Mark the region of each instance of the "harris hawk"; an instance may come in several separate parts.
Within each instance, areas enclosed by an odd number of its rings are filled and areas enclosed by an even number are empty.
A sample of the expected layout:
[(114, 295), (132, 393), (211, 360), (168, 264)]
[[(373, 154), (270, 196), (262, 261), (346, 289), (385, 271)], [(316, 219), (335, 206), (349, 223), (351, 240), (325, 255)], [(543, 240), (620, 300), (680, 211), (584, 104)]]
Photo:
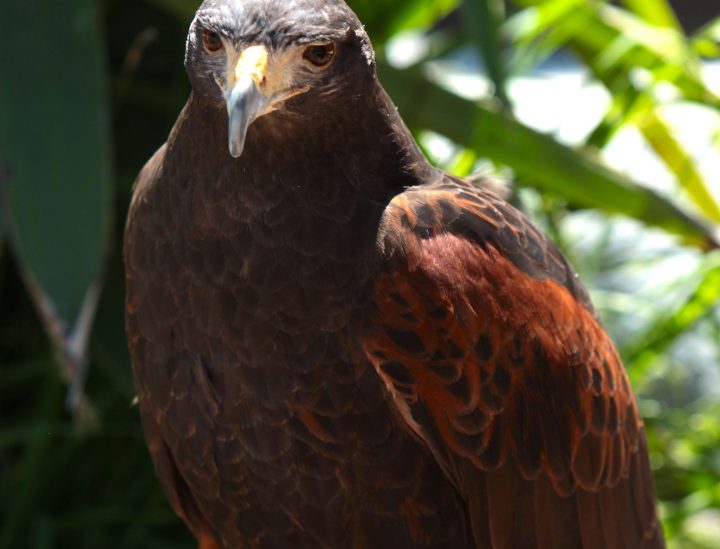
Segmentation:
[(205, 0), (189, 28), (185, 62), (193, 90), (168, 139), (142, 170), (136, 183), (125, 233), (127, 295), (126, 324), (141, 417), (157, 475), (174, 509), (205, 548), (654, 548), (663, 546), (643, 425), (622, 364), (575, 272), (549, 240), (517, 210), (487, 190), (439, 171), (427, 162), (376, 77), (373, 49), (360, 22), (343, 0)]

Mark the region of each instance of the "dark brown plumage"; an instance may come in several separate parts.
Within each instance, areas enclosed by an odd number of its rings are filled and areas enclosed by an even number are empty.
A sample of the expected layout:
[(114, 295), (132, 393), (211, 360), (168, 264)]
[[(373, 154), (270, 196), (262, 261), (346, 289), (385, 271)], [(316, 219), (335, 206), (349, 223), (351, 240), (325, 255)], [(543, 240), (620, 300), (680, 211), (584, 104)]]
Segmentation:
[(138, 176), (126, 229), (127, 329), (142, 420), (157, 474), (174, 508), (205, 547), (489, 548), (521, 547), (650, 548), (663, 546), (642, 424), (618, 354), (596, 317), (583, 286), (554, 246), (516, 210), (489, 192), (439, 172), (424, 159), (375, 76), (372, 49), (359, 21), (341, 0), (220, 0), (204, 2), (190, 30), (186, 62), (194, 91), (167, 141)]

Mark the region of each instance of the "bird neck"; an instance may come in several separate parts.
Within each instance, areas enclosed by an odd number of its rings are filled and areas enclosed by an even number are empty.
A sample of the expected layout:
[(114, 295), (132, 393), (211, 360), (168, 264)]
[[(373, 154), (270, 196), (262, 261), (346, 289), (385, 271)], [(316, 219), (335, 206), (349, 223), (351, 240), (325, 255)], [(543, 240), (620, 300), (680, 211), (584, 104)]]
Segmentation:
[[(254, 194), (263, 193), (319, 191), (328, 187), (352, 189), (376, 201), (387, 201), (406, 188), (428, 180), (436, 170), (426, 160), (384, 89), (376, 82), (371, 89), (362, 94), (319, 102), (313, 101), (263, 116), (250, 127), (243, 155), (238, 159), (231, 158), (227, 148), (227, 113), (192, 96), (170, 137), (169, 154), (174, 149), (202, 156), (203, 164), (213, 167), (212, 172), (222, 179), (232, 180), (233, 187), (240, 193), (251, 186)], [(286, 183), (284, 189), (269, 185), (270, 181)]]
[(390, 200), (407, 187), (429, 181), (436, 173), (422, 155), (385, 92), (378, 84), (371, 94), (353, 98), (350, 106), (326, 105), (323, 113), (282, 111), (261, 117), (251, 126), (242, 157), (235, 159), (228, 154), (226, 112), (191, 98), (171, 134), (157, 191), (166, 205), (159, 214), (173, 218), (166, 224), (183, 228), (177, 239), (185, 241), (187, 249), (223, 252), (198, 261), (198, 277), (217, 260), (243, 265), (232, 284), (248, 284), (264, 298), (254, 317), (267, 316), (277, 323), (279, 310), (290, 325), (288, 334), (301, 319), (313, 318), (313, 329), (327, 334), (348, 323), (348, 316), (366, 297), (378, 261), (377, 238), (380, 222)]

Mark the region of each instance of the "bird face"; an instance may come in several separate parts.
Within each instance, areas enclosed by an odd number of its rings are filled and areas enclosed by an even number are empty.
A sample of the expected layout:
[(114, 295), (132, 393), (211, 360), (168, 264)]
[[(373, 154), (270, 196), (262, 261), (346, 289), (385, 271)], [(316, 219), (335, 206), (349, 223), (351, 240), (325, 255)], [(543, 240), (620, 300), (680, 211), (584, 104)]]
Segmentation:
[(273, 111), (286, 108), (292, 98), (304, 95), (311, 97), (311, 101), (305, 101), (302, 107), (316, 115), (325, 100), (340, 90), (370, 82), (374, 76), (374, 55), (365, 31), (350, 8), (342, 0), (206, 0), (198, 11), (189, 31), (186, 54), (186, 66), (195, 92), (216, 106), (228, 110), (228, 153), (237, 158), (242, 154), (248, 129), (254, 120)]

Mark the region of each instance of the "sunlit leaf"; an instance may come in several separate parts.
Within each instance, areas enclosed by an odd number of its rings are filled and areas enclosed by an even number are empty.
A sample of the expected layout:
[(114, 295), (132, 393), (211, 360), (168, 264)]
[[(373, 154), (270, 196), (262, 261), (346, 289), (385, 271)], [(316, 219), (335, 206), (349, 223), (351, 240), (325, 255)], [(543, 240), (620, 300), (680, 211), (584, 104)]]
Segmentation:
[(634, 118), (635, 122), (643, 135), (656, 153), (665, 163), (676, 176), (680, 186), (686, 190), (700, 210), (712, 220), (720, 222), (720, 206), (696, 166), (693, 160), (674, 136), (672, 131), (660, 117), (655, 110), (649, 110)]
[(682, 30), (672, 7), (666, 0), (622, 0), (622, 4), (630, 10), (649, 23), (655, 25), (662, 27), (669, 27), (681, 32)]
[(593, 146), (599, 149), (603, 148), (617, 132), (625, 125), (638, 102), (642, 101), (646, 94), (632, 83), (630, 76), (628, 75), (624, 78), (618, 78), (614, 83), (612, 98), (611, 103), (604, 117), (586, 140), (587, 145)]
[(429, 26), (457, 6), (459, 0), (410, 0), (402, 3), (395, 0), (350, 0), (348, 3), (362, 21), (373, 40), (376, 48), (381, 48), (391, 35), (400, 31), (425, 27)]
[(448, 166), (448, 171), (458, 176), (463, 177), (470, 175), (478, 159), (477, 153), (470, 149), (462, 149), (453, 160), (450, 166)]
[(503, 24), (501, 28), (501, 34), (511, 42), (513, 46), (508, 66), (509, 71), (513, 73), (523, 73), (546, 59), (559, 48), (564, 45), (585, 26), (585, 21), (588, 17), (588, 12), (581, 10), (575, 10), (576, 6), (585, 0), (550, 0), (538, 5), (529, 7), (509, 17)]
[(711, 58), (715, 58), (720, 57), (720, 17), (717, 17), (709, 23), (700, 28), (692, 37), (692, 45), (696, 52), (701, 56)]
[(443, 89), (423, 75), (417, 67), (401, 70), (382, 64), (381, 78), (406, 121), (413, 126), (432, 130), (451, 139), (461, 145), (475, 150), (478, 154), (511, 167), (522, 180), (542, 190), (564, 198), (576, 206), (598, 208), (611, 213), (621, 213), (676, 234), (701, 247), (717, 247), (716, 238), (709, 229), (660, 196), (596, 162), (587, 155), (562, 145), (550, 137), (503, 116), (494, 108), (473, 103)]
[(554, 26), (561, 26), (560, 23), (565, 24), (567, 20), (585, 0), (549, 0), (541, 3), (525, 3), (529, 7), (509, 17), (504, 25), (505, 29), (515, 40), (526, 41), (534, 39), (545, 33), (552, 31)]
[[(429, 27), (446, 15), (458, 6), (460, 0), (416, 0), (408, 2), (395, 2), (399, 7), (403, 6), (403, 9), (393, 16), (393, 23), (390, 30), (393, 34), (399, 32), (412, 29), (423, 28)], [(390, 15), (387, 10), (385, 15)], [(350, 2), (351, 6), (356, 3)]]
[(644, 48), (658, 57), (667, 61), (677, 61), (687, 59), (689, 52), (681, 28), (676, 24), (668, 26), (658, 26), (650, 20), (639, 17), (610, 5), (599, 5), (598, 13), (604, 23), (614, 30), (618, 31), (635, 44)]
[[(566, 24), (564, 20), (558, 26), (571, 33), (566, 42), (583, 60), (598, 78), (610, 88), (617, 77), (637, 67), (647, 67), (656, 79), (668, 81), (681, 90), (687, 100), (703, 102), (720, 108), (720, 98), (706, 86), (700, 74), (700, 65), (691, 45), (677, 29), (655, 26), (634, 14), (599, 1), (590, 0), (576, 3), (571, 14), (570, 23)], [(546, 3), (542, 0), (516, 0), (517, 4), (532, 9), (541, 9)], [(616, 49), (613, 56), (609, 56), (607, 50), (609, 44), (621, 44), (622, 48)]]

